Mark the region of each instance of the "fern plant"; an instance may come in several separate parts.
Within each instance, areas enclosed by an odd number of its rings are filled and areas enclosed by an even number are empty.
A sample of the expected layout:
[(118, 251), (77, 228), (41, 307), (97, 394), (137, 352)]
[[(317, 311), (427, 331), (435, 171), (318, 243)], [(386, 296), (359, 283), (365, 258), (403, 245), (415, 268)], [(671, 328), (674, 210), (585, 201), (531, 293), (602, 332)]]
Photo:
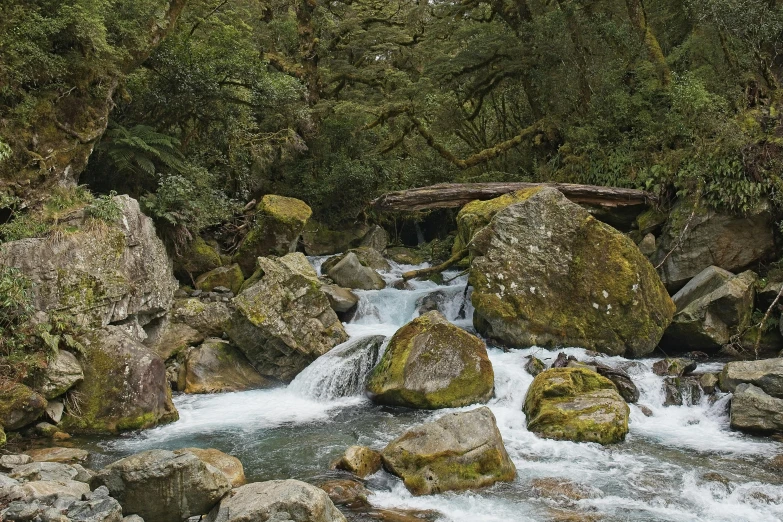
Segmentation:
[(183, 169), (183, 157), (177, 147), (181, 144), (177, 138), (158, 132), (151, 127), (144, 125), (138, 125), (128, 128), (114, 123), (107, 132), (99, 147), (99, 152), (103, 154), (110, 165), (119, 173), (154, 176), (162, 166), (177, 173)]

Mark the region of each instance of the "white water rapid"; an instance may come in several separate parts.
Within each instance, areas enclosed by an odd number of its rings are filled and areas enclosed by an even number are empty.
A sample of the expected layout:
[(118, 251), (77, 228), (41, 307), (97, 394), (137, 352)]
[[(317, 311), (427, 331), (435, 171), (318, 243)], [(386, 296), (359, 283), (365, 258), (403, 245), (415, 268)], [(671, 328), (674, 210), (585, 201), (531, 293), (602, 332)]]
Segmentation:
[[(638, 404), (648, 406), (654, 414), (647, 418), (637, 405), (631, 405), (630, 432), (625, 443), (607, 447), (541, 439), (527, 431), (521, 403), (533, 378), (523, 370), (526, 356), (532, 354), (550, 364), (558, 353), (536, 348), (507, 351), (491, 347), (488, 352), (495, 371), (495, 396), (489, 404), (496, 417), (507, 448), (518, 469), (517, 481), (480, 491), (413, 498), (399, 480), (381, 471), (368, 480), (374, 506), (436, 510), (452, 522), (546, 521), (550, 520), (772, 522), (783, 520), (783, 474), (765, 468), (769, 458), (783, 452), (783, 445), (766, 438), (756, 438), (729, 430), (726, 397), (712, 402), (706, 398), (693, 406), (663, 407), (662, 379), (649, 371), (655, 360), (629, 361), (619, 357), (602, 357), (602, 363), (627, 369), (642, 393)], [(181, 417), (178, 422), (124, 438), (98, 442), (96, 448), (105, 462), (148, 448), (215, 447), (240, 457), (250, 480), (282, 478), (310, 479), (326, 470), (330, 461), (351, 444), (365, 444), (379, 449), (413, 425), (439, 417), (445, 411), (425, 412), (381, 407), (371, 404), (363, 395), (364, 381), (385, 348), (384, 340), (417, 315), (418, 302), (429, 295), (450, 321), (470, 330), (472, 310), (465, 292), (465, 277), (440, 286), (430, 282), (411, 282), (405, 291), (390, 287), (380, 291), (357, 292), (361, 299), (357, 313), (346, 327), (352, 339), (315, 361), (286, 388), (204, 396), (180, 395), (174, 399)], [(585, 492), (582, 499), (546, 498), (532, 493), (531, 482), (544, 478), (562, 479), (580, 484)], [(390, 283), (411, 266), (396, 265), (385, 277)], [(582, 349), (568, 349), (564, 352), (583, 360), (589, 358)], [(712, 363), (708, 369), (715, 372), (721, 367)], [(312, 260), (317, 268), (323, 260)]]

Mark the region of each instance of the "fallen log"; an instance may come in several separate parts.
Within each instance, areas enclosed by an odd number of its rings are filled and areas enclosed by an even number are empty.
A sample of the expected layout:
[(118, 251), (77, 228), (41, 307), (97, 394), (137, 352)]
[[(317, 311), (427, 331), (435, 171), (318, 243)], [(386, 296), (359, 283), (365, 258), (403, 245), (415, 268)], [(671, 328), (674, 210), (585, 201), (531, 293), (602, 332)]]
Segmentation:
[(432, 267), (410, 271), (402, 274), (402, 279), (405, 281), (416, 278), (424, 277), (443, 272), (466, 257), (469, 253), (467, 249), (464, 249), (453, 255), (450, 259), (439, 265)]
[(473, 200), (489, 200), (519, 190), (542, 186), (549, 186), (557, 189), (575, 203), (612, 209), (619, 208), (650, 206), (658, 200), (654, 195), (645, 191), (633, 189), (587, 185), (560, 183), (499, 182), (495, 183), (445, 183), (384, 194), (372, 202), (372, 206), (380, 212), (397, 211), (413, 211), (461, 207)]

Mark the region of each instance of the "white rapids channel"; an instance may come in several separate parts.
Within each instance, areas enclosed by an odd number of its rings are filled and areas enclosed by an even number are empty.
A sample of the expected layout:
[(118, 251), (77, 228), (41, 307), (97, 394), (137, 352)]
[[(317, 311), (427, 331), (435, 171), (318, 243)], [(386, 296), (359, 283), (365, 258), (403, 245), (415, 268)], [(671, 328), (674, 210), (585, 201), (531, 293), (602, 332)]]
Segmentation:
[[(521, 403), (533, 378), (524, 371), (525, 357), (531, 354), (551, 364), (558, 352), (536, 348), (506, 351), (490, 346), (489, 355), (495, 371), (495, 396), (489, 403), (518, 472), (515, 483), (498, 485), (482, 491), (413, 497), (397, 479), (381, 471), (368, 480), (374, 506), (437, 510), (448, 520), (457, 522), (546, 521), (574, 515), (592, 516), (601, 521), (736, 521), (768, 522), (783, 521), (783, 474), (765, 468), (769, 458), (783, 452), (783, 445), (766, 438), (753, 437), (730, 431), (727, 410), (729, 395), (711, 403), (707, 398), (694, 406), (663, 407), (662, 379), (650, 371), (655, 359), (632, 361), (618, 357), (601, 358), (606, 365), (626, 367), (642, 393), (639, 404), (648, 406), (654, 414), (647, 418), (636, 405), (631, 405), (630, 433), (624, 443), (612, 446), (541, 439), (527, 430)], [(215, 447), (241, 458), (249, 479), (296, 478), (306, 480), (324, 473), (330, 461), (350, 444), (364, 444), (380, 449), (411, 426), (443, 415), (446, 411), (420, 412), (375, 406), (363, 396), (364, 383), (394, 331), (417, 316), (418, 300), (437, 292), (440, 310), (459, 327), (472, 329), (472, 311), (464, 277), (440, 286), (430, 282), (411, 282), (406, 290), (359, 291), (360, 305), (352, 321), (345, 326), (352, 339), (315, 361), (287, 387), (217, 395), (179, 395), (174, 399), (181, 416), (178, 422), (123, 438), (97, 442), (98, 463), (106, 463), (127, 454), (152, 448)], [(581, 500), (537, 497), (531, 490), (531, 481), (543, 478), (563, 479), (583, 485), (589, 493)], [(395, 265), (384, 277), (391, 283), (412, 266)], [(580, 359), (589, 359), (582, 348), (561, 350)], [(729, 481), (707, 480), (704, 474), (718, 474)], [(317, 269), (323, 258), (312, 258)], [(710, 371), (718, 371), (721, 365), (711, 365)]]

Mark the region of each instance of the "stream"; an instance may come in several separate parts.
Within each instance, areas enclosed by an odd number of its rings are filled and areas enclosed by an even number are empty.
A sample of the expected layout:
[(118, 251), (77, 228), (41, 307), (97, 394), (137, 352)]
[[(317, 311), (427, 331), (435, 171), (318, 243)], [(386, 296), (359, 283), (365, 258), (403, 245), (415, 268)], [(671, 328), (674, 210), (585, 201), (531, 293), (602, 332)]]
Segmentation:
[[(641, 391), (640, 405), (648, 406), (654, 414), (647, 418), (637, 405), (631, 405), (630, 431), (624, 443), (608, 446), (541, 439), (527, 431), (521, 403), (533, 378), (523, 368), (530, 353), (550, 364), (561, 350), (581, 360), (592, 359), (580, 348), (551, 351), (538, 348), (505, 351), (490, 345), (488, 352), (495, 372), (495, 396), (488, 405), (494, 413), (508, 451), (518, 470), (516, 481), (479, 491), (413, 498), (398, 479), (381, 471), (367, 479), (373, 505), (390, 508), (435, 509), (448, 520), (475, 522), (552, 520), (569, 513), (592, 515), (603, 521), (783, 521), (783, 471), (769, 469), (768, 459), (783, 452), (781, 443), (732, 431), (729, 427), (728, 395), (689, 406), (663, 407), (662, 379), (650, 371), (656, 359), (630, 360), (619, 357), (601, 357), (602, 363), (625, 368)], [(369, 445), (377, 450), (412, 426), (456, 410), (418, 411), (373, 405), (363, 394), (363, 382), (380, 356), (378, 345), (366, 341), (373, 336), (387, 337), (418, 315), (416, 301), (436, 291), (441, 298), (440, 309), (452, 323), (472, 331), (472, 308), (466, 296), (466, 277), (451, 273), (451, 283), (411, 282), (407, 290), (357, 291), (361, 301), (354, 317), (345, 327), (352, 339), (315, 361), (287, 387), (216, 395), (177, 395), (174, 400), (181, 416), (178, 422), (142, 432), (111, 438), (78, 439), (76, 443), (92, 452), (90, 467), (100, 467), (126, 455), (154, 448), (213, 447), (240, 458), (249, 481), (292, 478), (308, 481), (323, 477), (332, 461), (351, 444)], [(547, 498), (532, 492), (531, 481), (544, 478), (563, 479), (583, 485), (583, 499)], [(394, 264), (391, 272), (382, 275), (390, 282), (398, 280), (401, 272), (415, 267)], [(696, 372), (721, 370), (720, 362), (702, 363)], [(729, 480), (716, 481), (703, 478), (708, 472)], [(317, 269), (325, 258), (310, 258)]]

